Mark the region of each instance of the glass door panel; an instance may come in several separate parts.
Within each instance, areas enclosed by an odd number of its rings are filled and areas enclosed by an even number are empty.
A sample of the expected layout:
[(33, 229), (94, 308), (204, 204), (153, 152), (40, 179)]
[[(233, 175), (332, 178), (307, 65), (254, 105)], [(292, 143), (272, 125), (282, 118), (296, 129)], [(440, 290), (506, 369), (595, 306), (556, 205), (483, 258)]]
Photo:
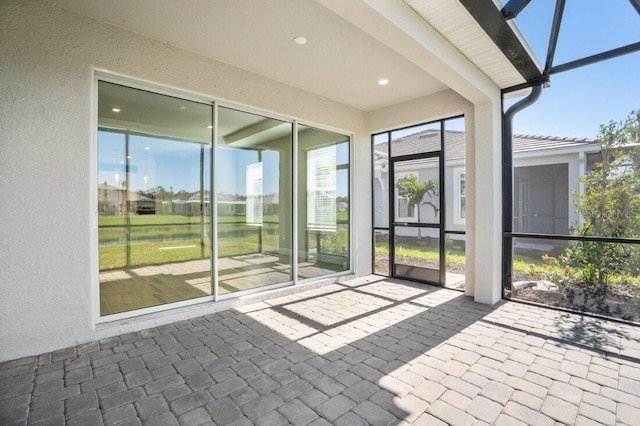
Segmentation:
[(219, 131), (216, 154), (217, 198), (218, 280), (218, 293), (223, 295), (292, 281), (292, 241), (293, 236), (292, 221), (292, 166), (293, 128), (291, 123), (220, 106), (218, 110)]
[(349, 231), (350, 227), (349, 216), (350, 205), (349, 190), (349, 136), (313, 128), (299, 124), (298, 132), (298, 279), (305, 279), (349, 270)]
[(441, 175), (439, 153), (431, 153), (421, 157), (392, 161), (393, 186), (392, 261), (392, 274), (396, 277), (439, 284), (443, 284), (440, 271), (442, 262), (441, 225), (440, 179)]
[(210, 161), (212, 145), (212, 109), (209, 105), (101, 81), (98, 85), (98, 210), (100, 314), (104, 316), (209, 296), (212, 292), (211, 281), (210, 183), (211, 179)]
[(440, 224), (440, 196), (439, 159), (435, 157), (416, 160), (400, 161), (395, 162), (394, 169), (394, 195), (395, 207), (394, 222), (407, 223)]
[(433, 228), (424, 228), (407, 226), (405, 227), (397, 227), (394, 240), (395, 247), (394, 270), (394, 275), (410, 279), (435, 283), (440, 283), (440, 246), (439, 229)]

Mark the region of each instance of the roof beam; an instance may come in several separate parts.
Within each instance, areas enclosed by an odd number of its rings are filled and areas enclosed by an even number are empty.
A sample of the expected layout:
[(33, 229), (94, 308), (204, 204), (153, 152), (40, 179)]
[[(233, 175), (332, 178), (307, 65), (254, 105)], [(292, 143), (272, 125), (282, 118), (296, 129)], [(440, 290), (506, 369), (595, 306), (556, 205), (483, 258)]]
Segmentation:
[(531, 0), (509, 0), (504, 6), (501, 10), (502, 16), (507, 20), (516, 18), (519, 13), (528, 5)]
[(552, 67), (549, 72), (550, 75), (566, 71), (613, 58), (638, 51), (640, 51), (640, 42), (636, 42), (619, 48), (614, 49), (594, 55), (573, 61), (560, 65)]
[(476, 21), (522, 76), (527, 81), (539, 80), (542, 74), (534, 60), (519, 38), (505, 19), (492, 0), (459, 0)]
[(542, 73), (547, 77), (552, 67), (560, 29), (561, 23), (563, 17), (565, 2), (565, 0), (557, 0), (554, 15), (550, 36), (544, 72)]
[(257, 122), (242, 128), (229, 134), (224, 136), (223, 138), (226, 143), (229, 144), (235, 143), (243, 140), (249, 137), (256, 136), (262, 133), (264, 133), (282, 124), (283, 123), (277, 120), (268, 119), (264, 119)]

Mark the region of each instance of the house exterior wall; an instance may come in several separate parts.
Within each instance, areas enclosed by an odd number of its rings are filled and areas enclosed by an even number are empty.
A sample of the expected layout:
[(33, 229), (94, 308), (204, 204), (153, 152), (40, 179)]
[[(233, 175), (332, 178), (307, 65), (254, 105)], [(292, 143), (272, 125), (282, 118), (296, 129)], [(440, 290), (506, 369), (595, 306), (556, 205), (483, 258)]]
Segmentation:
[[(545, 150), (516, 153), (514, 157), (514, 166), (516, 177), (515, 187), (516, 195), (513, 203), (518, 203), (518, 171), (527, 173), (529, 183), (528, 194), (528, 210), (520, 213), (533, 217), (529, 220), (529, 227), (519, 227), (517, 217), (514, 232), (528, 232), (554, 234), (566, 234), (580, 218), (572, 204), (573, 194), (580, 191), (581, 147), (568, 152), (557, 153), (553, 150)], [(445, 168), (446, 189), (445, 194), (446, 212), (445, 225), (447, 230), (456, 231), (465, 231), (465, 225), (460, 219), (458, 210), (459, 202), (456, 181), (459, 172), (465, 170), (465, 164), (462, 159), (447, 161)], [(382, 191), (386, 191), (389, 185), (387, 169), (380, 167), (385, 160), (379, 159), (374, 174), (374, 179)], [(378, 197), (378, 205), (373, 207), (381, 212), (382, 223), (386, 223), (386, 217), (389, 211), (388, 197)], [(418, 176), (422, 182), (432, 178), (438, 179), (434, 164), (421, 169)], [(421, 214), (424, 222), (431, 210), (427, 206), (423, 206)], [(415, 234), (415, 230), (405, 230), (403, 235)], [(554, 176), (550, 168), (558, 167)], [(548, 194), (555, 190), (554, 195), (550, 200)], [(452, 234), (451, 239), (460, 238)], [(534, 219), (539, 215), (541, 219)], [(518, 213), (517, 207), (514, 214)]]
[[(82, 16), (41, 1), (6, 0), (0, 3), (0, 156), (0, 191), (3, 201), (0, 207), (0, 283), (2, 290), (0, 301), (0, 361), (57, 349), (84, 342), (204, 314), (219, 308), (210, 304), (165, 312), (111, 324), (96, 324), (99, 316), (97, 228), (96, 109), (95, 71), (99, 71), (165, 87), (167, 92), (188, 93), (286, 117), (352, 135), (352, 183), (371, 182), (371, 154), (370, 135), (375, 129), (388, 128), (461, 114), (467, 115), (467, 155), (473, 155), (473, 144), (492, 145), (500, 140), (495, 130), (499, 117), (499, 89), (488, 83), (478, 89), (476, 93), (490, 93), (492, 107), (480, 109), (450, 90), (389, 108), (367, 113), (254, 74)], [(371, 190), (352, 190), (352, 234), (353, 270), (358, 276), (371, 272)], [(492, 244), (481, 259), (475, 260), (471, 251), (469, 264), (484, 264), (483, 268), (499, 270), (499, 244)], [(494, 192), (499, 190), (493, 180), (483, 182), (483, 192), (490, 192), (491, 210), (485, 214), (499, 217)], [(484, 229), (499, 243), (499, 225)], [(472, 192), (467, 199), (468, 211), (474, 211), (474, 196)], [(476, 126), (478, 113), (491, 123)], [(467, 177), (468, 186), (474, 183), (473, 164)], [(499, 282), (487, 282), (483, 286), (499, 289)], [(468, 65), (460, 72), (479, 73)], [(489, 162), (487, 172), (497, 165)]]
[[(573, 152), (564, 152), (560, 153), (552, 152), (547, 152), (541, 155), (524, 154), (520, 156), (514, 155), (514, 169), (525, 167), (565, 164), (567, 165), (567, 178), (566, 182), (568, 198), (567, 203), (567, 222), (569, 229), (579, 221), (579, 217), (572, 203), (574, 193), (581, 191), (579, 179), (581, 173), (581, 160), (582, 152), (578, 149)], [(550, 229), (545, 233), (553, 233)]]
[[(102, 337), (154, 325), (158, 321), (175, 321), (177, 317), (169, 315), (146, 323), (114, 327), (94, 325), (99, 311), (98, 303), (96, 149), (96, 92), (94, 88), (94, 71), (99, 70), (217, 99), (221, 99), (351, 134), (354, 181), (369, 181), (370, 138), (365, 132), (363, 112), (222, 63), (211, 60), (38, 1), (3, 1), (0, 5), (0, 98), (0, 162), (2, 199), (0, 229), (0, 280), (3, 295), (0, 299), (0, 360), (51, 350)], [(358, 275), (371, 272), (371, 260), (365, 247), (370, 244), (370, 197), (367, 191), (354, 191), (352, 201), (353, 215), (366, 219), (353, 222), (354, 247), (364, 242), (364, 250), (354, 250), (353, 269)]]

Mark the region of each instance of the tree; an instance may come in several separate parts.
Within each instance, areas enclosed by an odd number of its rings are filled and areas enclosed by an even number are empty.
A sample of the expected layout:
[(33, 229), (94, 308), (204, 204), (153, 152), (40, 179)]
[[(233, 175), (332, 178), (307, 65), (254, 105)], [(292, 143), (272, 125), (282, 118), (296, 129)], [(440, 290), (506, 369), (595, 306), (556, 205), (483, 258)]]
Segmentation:
[[(430, 179), (425, 182), (420, 181), (414, 174), (408, 174), (407, 176), (399, 180), (396, 184), (400, 196), (408, 200), (408, 207), (409, 211), (413, 211), (417, 207), (418, 222), (421, 223), (421, 207), (424, 205), (428, 205), (432, 207), (434, 211), (434, 216), (438, 214), (439, 208), (430, 200), (437, 194), (438, 186), (434, 179)], [(421, 233), (419, 229), (418, 239), (421, 239)], [(425, 196), (429, 196), (429, 200), (424, 200)]]
[[(574, 203), (576, 210), (582, 217), (582, 223), (577, 224), (574, 231), (576, 235), (618, 238), (640, 238), (640, 160), (638, 148), (638, 115), (633, 111), (624, 121), (611, 121), (605, 125), (601, 125), (597, 140), (601, 153), (601, 161), (579, 179), (585, 190), (581, 193), (574, 193)], [(580, 270), (584, 281), (588, 284), (606, 286), (613, 275), (628, 271), (632, 265), (637, 265), (639, 255), (633, 245), (618, 243), (604, 243), (588, 241), (578, 241), (570, 244), (565, 255), (571, 264)]]
[(109, 209), (108, 196), (108, 184), (106, 180), (105, 180), (103, 185), (104, 189), (104, 198), (103, 209), (103, 213), (108, 213)]
[(147, 196), (154, 199), (158, 201), (167, 201), (171, 199), (171, 197), (170, 193), (165, 190), (163, 186), (159, 185), (159, 186), (154, 187), (147, 191)]

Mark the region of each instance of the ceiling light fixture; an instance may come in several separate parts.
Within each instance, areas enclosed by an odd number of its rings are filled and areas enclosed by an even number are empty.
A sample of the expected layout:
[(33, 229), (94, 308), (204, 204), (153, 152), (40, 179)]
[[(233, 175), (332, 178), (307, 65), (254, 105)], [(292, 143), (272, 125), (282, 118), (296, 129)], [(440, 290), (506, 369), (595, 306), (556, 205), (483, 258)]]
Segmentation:
[(307, 42), (308, 41), (306, 37), (302, 36), (298, 36), (294, 38), (294, 40), (295, 44), (300, 45), (305, 45)]
[(177, 107), (179, 110), (186, 110), (186, 106), (182, 105), (181, 105)]
[(112, 111), (117, 113), (121, 111), (121, 109), (117, 107), (113, 107), (115, 108), (112, 108)]
[(385, 78), (382, 78), (378, 80), (378, 84), (382, 86), (384, 86), (388, 84), (389, 83), (389, 79)]
[(211, 129), (214, 127), (212, 125), (208, 125), (207, 128), (207, 129)]

